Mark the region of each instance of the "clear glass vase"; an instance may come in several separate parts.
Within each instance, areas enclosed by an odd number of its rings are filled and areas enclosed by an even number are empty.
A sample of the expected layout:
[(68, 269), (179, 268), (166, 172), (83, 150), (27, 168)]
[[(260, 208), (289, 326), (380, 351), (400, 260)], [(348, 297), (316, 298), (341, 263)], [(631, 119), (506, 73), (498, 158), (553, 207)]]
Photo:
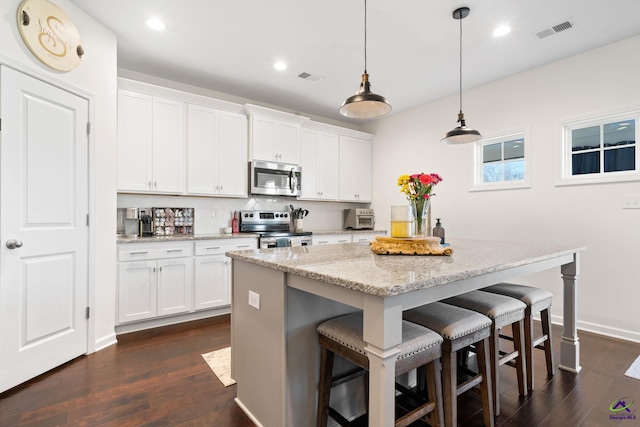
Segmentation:
[(411, 201), (412, 208), (412, 212), (414, 220), (414, 230), (413, 237), (425, 237), (429, 236), (428, 212), (430, 204), (430, 199), (416, 199)]

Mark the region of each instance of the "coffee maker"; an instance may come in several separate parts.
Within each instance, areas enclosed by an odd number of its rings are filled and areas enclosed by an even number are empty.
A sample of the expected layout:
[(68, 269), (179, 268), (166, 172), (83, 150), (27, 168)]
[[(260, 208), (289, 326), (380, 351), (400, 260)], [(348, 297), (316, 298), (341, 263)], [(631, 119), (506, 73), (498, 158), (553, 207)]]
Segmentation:
[(139, 208), (139, 233), (140, 237), (154, 237), (153, 227), (153, 223), (152, 208)]
[(139, 209), (137, 208), (117, 208), (117, 235), (122, 236), (128, 238), (138, 238), (140, 230)]

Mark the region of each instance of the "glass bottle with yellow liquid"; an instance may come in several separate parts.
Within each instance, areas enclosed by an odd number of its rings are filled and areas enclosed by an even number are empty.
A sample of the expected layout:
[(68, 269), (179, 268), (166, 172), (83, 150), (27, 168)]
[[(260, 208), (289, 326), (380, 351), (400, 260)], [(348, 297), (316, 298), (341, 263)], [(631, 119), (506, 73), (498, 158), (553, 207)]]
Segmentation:
[(404, 206), (391, 206), (391, 237), (402, 238), (407, 238), (412, 237), (413, 233), (414, 222), (412, 213), (411, 206), (406, 205)]

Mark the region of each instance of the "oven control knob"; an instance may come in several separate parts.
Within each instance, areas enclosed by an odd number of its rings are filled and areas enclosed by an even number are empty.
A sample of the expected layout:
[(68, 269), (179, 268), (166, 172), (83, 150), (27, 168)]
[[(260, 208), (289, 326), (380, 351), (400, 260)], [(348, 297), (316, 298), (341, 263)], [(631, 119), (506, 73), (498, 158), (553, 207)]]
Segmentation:
[(286, 219), (288, 216), (288, 214), (286, 213), (283, 215)]

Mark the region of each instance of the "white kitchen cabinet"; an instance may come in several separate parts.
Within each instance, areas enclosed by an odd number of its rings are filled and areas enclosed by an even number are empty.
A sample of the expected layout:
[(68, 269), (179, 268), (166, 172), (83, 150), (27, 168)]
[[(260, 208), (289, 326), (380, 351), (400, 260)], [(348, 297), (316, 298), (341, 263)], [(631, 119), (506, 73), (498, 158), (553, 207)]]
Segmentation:
[(299, 133), (300, 125), (289, 123), (266, 117), (250, 115), (250, 137), (253, 160), (259, 160), (295, 164), (299, 164)]
[(234, 250), (253, 249), (257, 248), (257, 239), (252, 238), (248, 239), (225, 239), (197, 241), (195, 248), (195, 280), (194, 284), (195, 294), (195, 311), (229, 305), (230, 301), (231, 273), (231, 259), (225, 256), (225, 252)]
[(118, 191), (127, 192), (181, 194), (185, 191), (184, 166), (184, 118), (185, 110), (184, 103), (125, 90), (118, 90)]
[(367, 244), (375, 240), (377, 236), (383, 236), (386, 234), (379, 232), (377, 233), (354, 233), (352, 236), (352, 242), (355, 243)]
[(338, 135), (336, 134), (306, 129), (302, 129), (302, 135), (300, 147), (300, 164), (302, 167), (302, 199), (327, 200), (337, 200), (339, 193), (339, 156), (340, 152)]
[(340, 183), (339, 198), (341, 201), (358, 202), (370, 202), (372, 195), (372, 145), (371, 141), (345, 136), (340, 136)]
[(316, 246), (317, 245), (337, 244), (344, 243), (352, 243), (352, 234), (326, 234), (324, 235), (312, 235), (312, 245)]
[(247, 181), (248, 173), (247, 150), (247, 121), (246, 116), (217, 110), (212, 108), (197, 105), (189, 104), (187, 119), (187, 194), (235, 197), (246, 197), (248, 189)]
[(176, 242), (174, 243), (147, 243), (120, 245), (118, 249), (118, 322), (123, 323), (188, 312), (193, 310), (193, 242)]

